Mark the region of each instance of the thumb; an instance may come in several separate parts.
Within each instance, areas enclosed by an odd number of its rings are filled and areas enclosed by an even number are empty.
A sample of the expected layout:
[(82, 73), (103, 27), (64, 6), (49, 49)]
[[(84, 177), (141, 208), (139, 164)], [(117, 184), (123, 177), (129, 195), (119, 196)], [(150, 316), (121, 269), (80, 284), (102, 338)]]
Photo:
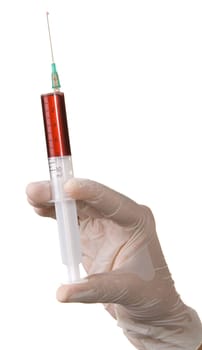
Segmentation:
[(127, 297), (128, 291), (127, 286), (127, 282), (125, 285), (123, 278), (123, 273), (116, 273), (113, 272), (109, 273), (102, 273), (89, 276), (84, 283), (80, 283), (68, 285), (64, 285), (60, 286), (57, 292), (57, 297), (58, 301), (63, 302), (70, 302), (93, 303), (117, 303), (122, 304)]

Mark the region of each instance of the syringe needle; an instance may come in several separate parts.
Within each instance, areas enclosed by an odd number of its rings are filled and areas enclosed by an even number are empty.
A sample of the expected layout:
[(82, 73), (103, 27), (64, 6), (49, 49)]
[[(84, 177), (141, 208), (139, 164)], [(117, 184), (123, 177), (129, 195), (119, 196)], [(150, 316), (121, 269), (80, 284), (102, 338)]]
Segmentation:
[(47, 20), (48, 29), (50, 45), (51, 50), (52, 62), (51, 66), (52, 68), (51, 78), (52, 80), (52, 87), (55, 91), (60, 89), (61, 85), (60, 84), (59, 76), (57, 72), (56, 65), (54, 60), (53, 51), (52, 43), (50, 29), (49, 20), (48, 15), (49, 17), (49, 12), (46, 12)]
[(48, 15), (49, 17), (49, 12), (46, 12), (47, 18), (48, 31), (49, 35), (50, 47), (51, 49), (52, 63), (54, 63), (54, 59), (53, 50), (51, 36), (50, 29), (49, 20)]

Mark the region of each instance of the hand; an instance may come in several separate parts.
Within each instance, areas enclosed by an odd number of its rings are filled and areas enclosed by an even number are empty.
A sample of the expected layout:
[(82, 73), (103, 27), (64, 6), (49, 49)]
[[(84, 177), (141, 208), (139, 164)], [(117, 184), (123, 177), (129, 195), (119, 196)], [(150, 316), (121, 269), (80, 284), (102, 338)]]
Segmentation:
[[(157, 236), (154, 218), (150, 209), (98, 183), (88, 180), (73, 179), (66, 183), (64, 188), (68, 196), (77, 200), (78, 212), (81, 236), (83, 260), (83, 265), (89, 276), (86, 283), (61, 286), (58, 290), (57, 295), (58, 300), (64, 302), (103, 303), (112, 316), (116, 319), (130, 341), (139, 349), (146, 349), (154, 346), (155, 350), (166, 348), (181, 349), (195, 349), (202, 341), (202, 330), (201, 323), (195, 311), (184, 304), (176, 291)], [(47, 203), (51, 196), (49, 182), (30, 184), (27, 188), (28, 201), (33, 206), (39, 215), (44, 216), (55, 217), (54, 208)]]

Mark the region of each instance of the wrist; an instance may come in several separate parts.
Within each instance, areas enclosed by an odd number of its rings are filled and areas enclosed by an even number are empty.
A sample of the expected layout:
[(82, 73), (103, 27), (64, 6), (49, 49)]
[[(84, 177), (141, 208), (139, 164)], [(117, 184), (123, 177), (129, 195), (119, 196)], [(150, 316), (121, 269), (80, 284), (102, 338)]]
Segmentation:
[(166, 344), (168, 348), (188, 350), (202, 350), (202, 327), (201, 322), (196, 312), (192, 309), (186, 306), (183, 312), (170, 318), (159, 320), (152, 319), (152, 321), (137, 321), (135, 315), (134, 318), (130, 316), (125, 312), (123, 307), (117, 306), (116, 309), (116, 314), (119, 326), (122, 328), (125, 335), (132, 344), (138, 349), (155, 347), (155, 350), (161, 350)]

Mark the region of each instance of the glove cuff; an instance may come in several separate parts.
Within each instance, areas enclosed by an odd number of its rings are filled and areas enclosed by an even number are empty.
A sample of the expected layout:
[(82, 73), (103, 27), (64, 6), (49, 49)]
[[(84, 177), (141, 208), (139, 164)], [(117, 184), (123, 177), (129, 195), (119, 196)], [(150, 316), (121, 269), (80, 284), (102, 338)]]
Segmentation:
[(161, 350), (171, 348), (174, 350), (198, 350), (202, 342), (202, 324), (195, 310), (191, 309), (192, 308), (186, 306), (184, 311), (179, 315), (177, 315), (171, 319), (154, 321), (145, 323), (143, 322), (136, 322), (135, 318), (125, 319), (121, 317), (125, 313), (119, 312), (120, 306), (116, 308), (116, 315), (118, 322), (118, 326), (122, 328), (125, 335), (132, 344), (139, 350), (153, 349), (157, 350)]

